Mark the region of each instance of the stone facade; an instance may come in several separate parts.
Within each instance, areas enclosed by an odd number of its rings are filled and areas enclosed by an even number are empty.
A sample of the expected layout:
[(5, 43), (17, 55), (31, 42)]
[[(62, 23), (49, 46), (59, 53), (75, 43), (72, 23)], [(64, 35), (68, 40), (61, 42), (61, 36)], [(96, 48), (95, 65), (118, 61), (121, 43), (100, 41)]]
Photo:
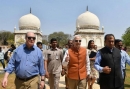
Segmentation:
[(25, 15), (20, 18), (19, 21), (19, 30), (16, 29), (16, 27), (14, 28), (15, 42), (16, 47), (17, 47), (22, 44), (25, 43), (25, 36), (27, 32), (34, 32), (36, 36), (35, 45), (38, 41), (42, 42), (42, 32), (40, 30), (40, 26), (41, 24), (39, 19), (34, 15), (30, 13), (30, 14)]
[(14, 31), (15, 37), (15, 43), (16, 47), (17, 47), (22, 44), (25, 43), (25, 34), (28, 32), (34, 32), (36, 36), (35, 45), (38, 41), (42, 42), (42, 32), (34, 30), (16, 30)]
[(99, 49), (103, 47), (104, 47), (104, 28), (103, 26), (101, 30), (99, 30), (100, 24), (100, 22), (97, 16), (94, 14), (88, 11), (84, 12), (83, 14), (79, 15), (78, 19), (77, 17), (76, 26), (76, 32), (75, 30), (74, 35), (81, 35), (82, 39), (81, 46), (87, 48), (88, 44), (88, 43), (90, 40), (94, 40), (95, 46), (96, 44), (98, 49)]

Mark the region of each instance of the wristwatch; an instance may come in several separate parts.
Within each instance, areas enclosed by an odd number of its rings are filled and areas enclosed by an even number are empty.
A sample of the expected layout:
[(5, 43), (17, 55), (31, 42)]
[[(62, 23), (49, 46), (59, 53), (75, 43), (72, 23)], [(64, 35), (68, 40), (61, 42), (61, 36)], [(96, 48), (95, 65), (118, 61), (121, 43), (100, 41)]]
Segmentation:
[(46, 81), (43, 79), (41, 79), (41, 81)]

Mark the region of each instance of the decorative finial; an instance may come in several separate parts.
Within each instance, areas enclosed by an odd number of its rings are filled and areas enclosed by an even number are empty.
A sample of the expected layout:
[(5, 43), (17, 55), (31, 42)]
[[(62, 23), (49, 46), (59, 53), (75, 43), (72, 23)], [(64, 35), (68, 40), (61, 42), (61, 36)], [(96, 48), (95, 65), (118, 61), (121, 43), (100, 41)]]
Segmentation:
[(86, 10), (88, 11), (88, 5)]
[(31, 6), (30, 8), (30, 14), (31, 12)]
[(104, 31), (104, 26), (102, 26), (102, 31)]
[(14, 33), (16, 29), (16, 26), (14, 26)]

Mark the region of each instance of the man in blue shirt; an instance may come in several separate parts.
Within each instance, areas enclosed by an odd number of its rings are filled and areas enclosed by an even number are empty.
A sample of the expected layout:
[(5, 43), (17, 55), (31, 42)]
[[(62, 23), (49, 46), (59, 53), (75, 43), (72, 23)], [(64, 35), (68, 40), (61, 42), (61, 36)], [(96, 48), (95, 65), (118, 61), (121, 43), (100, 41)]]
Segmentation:
[(126, 63), (130, 65), (130, 58), (128, 54), (123, 50), (122, 49), (123, 44), (121, 40), (120, 39), (116, 39), (115, 42), (115, 47), (117, 47), (120, 51), (121, 49), (121, 64), (122, 74), (125, 82), (126, 71), (125, 73), (126, 66)]
[(10, 60), (6, 69), (5, 68), (5, 73), (4, 78), (2, 82), (2, 87), (4, 87), (4, 89), (7, 85), (7, 81), (8, 81), (7, 79), (9, 74), (13, 72), (15, 70), (16, 77), (15, 80), (16, 89), (38, 89), (38, 85), (39, 79), (38, 75), (40, 75), (41, 76), (40, 89), (43, 89), (44, 85), (44, 77), (45, 73), (44, 68), (43, 56), (41, 51), (38, 47), (34, 45), (36, 37), (34, 33), (32, 32), (28, 32), (25, 37), (26, 41), (26, 43), (21, 45), (15, 50), (13, 55)]
[(123, 77), (122, 76), (121, 61), (121, 57), (120, 50), (115, 47), (114, 46), (115, 38), (113, 34), (107, 34), (105, 37), (105, 47), (104, 47), (98, 51), (96, 56), (95, 63), (94, 65), (96, 69), (100, 72), (99, 75), (99, 79), (100, 89), (124, 89)]

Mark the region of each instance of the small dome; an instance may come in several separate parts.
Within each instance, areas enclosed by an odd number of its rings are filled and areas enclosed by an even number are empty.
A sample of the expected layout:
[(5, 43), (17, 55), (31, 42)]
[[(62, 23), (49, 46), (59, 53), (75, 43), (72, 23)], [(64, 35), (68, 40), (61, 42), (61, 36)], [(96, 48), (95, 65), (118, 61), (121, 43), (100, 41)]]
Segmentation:
[(97, 29), (98, 31), (100, 24), (98, 17), (94, 14), (88, 11), (84, 12), (83, 14), (79, 15), (79, 17), (77, 19), (76, 23), (76, 27), (82, 29)]
[(30, 13), (30, 14), (25, 15), (20, 18), (19, 21), (19, 29), (22, 30), (28, 30), (26, 29), (31, 30), (40, 30), (40, 26), (41, 24), (39, 18), (38, 18), (34, 15)]

